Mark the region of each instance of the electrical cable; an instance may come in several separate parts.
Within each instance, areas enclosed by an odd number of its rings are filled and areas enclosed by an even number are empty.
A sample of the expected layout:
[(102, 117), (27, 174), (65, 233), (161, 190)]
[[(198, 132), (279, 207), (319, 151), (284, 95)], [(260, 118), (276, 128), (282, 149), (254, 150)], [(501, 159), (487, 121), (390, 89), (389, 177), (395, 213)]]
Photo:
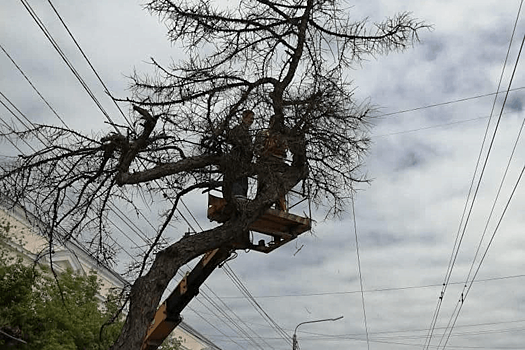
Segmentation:
[(356, 251), (358, 266), (358, 270), (360, 285), (361, 296), (362, 306), (364, 321), (364, 326), (366, 335), (367, 345), (367, 349), (370, 350), (370, 343), (368, 326), (366, 312), (364, 293), (361, 264), (359, 245), (357, 228), (355, 210), (354, 196), (352, 193), (351, 197), (352, 211), (354, 226), (355, 239), (356, 247)]
[[(494, 110), (505, 70), (506, 65), (509, 55), (518, 21), (520, 16), (523, 0), (521, 0), (517, 14), (509, 44), (505, 58), (497, 89), (491, 110), (490, 116), (487, 125), (473, 175), (458, 229), (455, 240), (447, 271), (440, 296), (439, 296), (429, 330), (428, 339), (422, 349), (428, 349), (432, 340), (433, 330), (435, 328), (443, 300), (452, 272), (466, 229), (475, 201), (491, 151), (502, 115), (500, 112), (498, 120), (494, 129), (492, 137), (487, 153), (472, 200), (468, 215), (463, 226), (463, 230), (460, 238), (459, 236), (474, 183), (480, 162)], [(510, 82), (505, 97), (505, 102), (510, 91), (511, 85)], [(515, 68), (517, 66), (518, 57)]]
[[(490, 240), (487, 246), (484, 254), (479, 264), (473, 279), (474, 280), (481, 266), (493, 240), (501, 222), (513, 196), (518, 185), (525, 170), (525, 166), (524, 166), (515, 185), (503, 212)], [(500, 114), (499, 118), (501, 119), (501, 116), (505, 107), (507, 99), (513, 79), (515, 75), (520, 58), (523, 47), (525, 43), (525, 36), (524, 34), (521, 44), (520, 48), (509, 83), (509, 86), (502, 105)], [(449, 335), (443, 347), (445, 349), (455, 324), (463, 306), (465, 300), (472, 285), (472, 282), (467, 291), (461, 293), (461, 297), (458, 303), (460, 303), (460, 306), (451, 327), (450, 328)], [(491, 147), (494, 140), (495, 133), (490, 145)], [(488, 153), (486, 158), (485, 163), (486, 164), (489, 155)], [(523, 2), (522, 0), (520, 4), (520, 9)], [(490, 146), (489, 151), (490, 153)], [(441, 345), (441, 339), (440, 342)]]
[[(513, 323), (524, 323), (525, 319), (517, 320), (495, 322), (491, 322), (468, 324), (459, 325), (455, 328), (473, 328), (475, 327), (483, 329), (477, 329), (465, 330), (460, 333), (456, 333), (452, 336), (477, 335), (492, 334), (499, 333), (520, 332), (525, 329), (523, 326), (510, 328), (497, 328), (487, 329), (484, 327)], [(428, 328), (421, 328), (419, 329), (391, 330), (371, 332), (370, 334), (372, 340), (381, 339), (405, 339), (409, 338), (414, 339), (423, 339), (427, 336), (414, 334), (402, 334), (405, 333), (416, 333), (427, 332)], [(348, 333), (335, 335), (333, 334), (327, 334), (308, 331), (302, 331), (301, 333), (317, 336), (330, 337), (357, 337), (362, 335), (362, 333)], [(280, 338), (274, 337), (266, 337), (270, 340), (280, 340)], [(436, 329), (445, 329), (445, 327), (436, 327)], [(266, 326), (259, 324), (254, 324), (258, 326)]]
[[(232, 281), (234, 284), (250, 302), (252, 305), (271, 326), (275, 331), (279, 334), (288, 342), (290, 343), (288, 335), (268, 314), (260, 305), (255, 299), (244, 284), (227, 263), (223, 264), (223, 270)], [(201, 231), (203, 230), (201, 226), (198, 221), (187, 206), (183, 203), (184, 206), (194, 220)]]
[[(499, 93), (503, 93), (498, 91), (490, 93), (477, 95), (459, 99), (453, 100), (422, 106), (412, 108), (408, 109), (391, 112), (377, 115), (376, 117), (379, 118), (396, 115), (411, 112), (447, 105), (473, 100), (486, 97), (495, 96), (496, 99)], [(525, 89), (525, 86), (516, 88), (510, 90), (510, 92), (514, 92)]]
[(54, 114), (62, 123), (63, 125), (67, 126), (64, 121), (58, 114), (56, 111), (43, 96), (38, 90), (28, 77), (22, 70), (20, 67), (9, 54), (0, 43), (0, 48), (9, 59), (12, 63), (22, 75), (25, 79), (44, 102), (50, 109)]
[(522, 121), (519, 131), (510, 156), (501, 181), (487, 220), (475, 254), (465, 282), (466, 285), (468, 283), (481, 247), (482, 243), (487, 232), (490, 221), (492, 217), (504, 183), (508, 174), (509, 169), (514, 156), (519, 141), (525, 125), (525, 117)]
[(71, 71), (76, 78), (94, 102), (104, 115), (110, 122), (110, 124), (115, 128), (116, 132), (120, 134), (120, 130), (116, 126), (107, 112), (83, 79), (78, 72), (67, 58), (66, 56), (45, 26), (38, 15), (36, 13), (31, 6), (26, 0), (20, 0), (33, 19), (41, 30)]
[(230, 336), (226, 334), (219, 329), (212, 323), (193, 308), (192, 307), (188, 305), (187, 308), (201, 318), (204, 322), (208, 324), (222, 334), (228, 338), (232, 340), (231, 341), (237, 345), (242, 349), (247, 349), (241, 345), (237, 342)]
[(242, 283), (237, 275), (230, 269), (225, 265), (222, 270), (228, 275), (243, 294), (246, 298), (252, 305), (255, 309), (271, 327), (279, 335), (290, 345), (292, 345), (289, 335), (275, 322), (268, 314), (256, 300), (246, 287)]
[[(1, 104), (5, 106), (17, 119), (18, 117), (3, 103), (4, 102), (0, 100)], [(128, 254), (133, 261), (138, 262), (135, 257), (131, 256), (128, 252)], [(7, 139), (22, 153), (24, 153), (9, 139)], [(9, 127), (6, 122), (2, 120), (4, 119), (0, 119), (6, 126), (7, 127)], [(0, 92), (1, 96), (7, 99), (4, 95)], [(126, 235), (126, 237), (132, 241), (133, 243), (133, 240)], [(10, 102), (16, 109), (16, 106), (15, 106), (8, 100), (9, 104)], [(17, 109), (19, 113), (23, 114)], [(114, 242), (117, 244), (118, 244), (115, 240)], [(20, 122), (21, 122), (23, 123), (24, 122), (20, 120)], [(125, 249), (124, 251), (127, 253), (127, 252)], [(240, 347), (244, 349), (242, 346)], [(14, 131), (13, 129), (12, 131)], [(262, 350), (262, 347), (261, 348)]]
[[(4, 52), (10, 59), (20, 72), (26, 79), (37, 93), (44, 101), (48, 106), (61, 121), (67, 128), (67, 126), (63, 120), (56, 112), (47, 101), (43, 96), (36, 88), (25, 74), (16, 63), (2, 47), (2, 49)], [(119, 226), (112, 224), (132, 242), (140, 249), (141, 249)], [(111, 237), (116, 244), (121, 247), (122, 250), (132, 258), (132, 260), (136, 261), (136, 259), (128, 253), (126, 249), (125, 249), (119, 244)], [(125, 220), (119, 215), (115, 213), (129, 228), (133, 230), (133, 229), (126, 220)], [(25, 127), (29, 129), (29, 127), (22, 121), (20, 121)], [(31, 123), (28, 119), (24, 116), (27, 121)], [(97, 75), (100, 80), (100, 77), (97, 73)], [(19, 110), (19, 113), (23, 114)], [(143, 238), (146, 238), (145, 234)]]
[[(36, 87), (35, 85), (28, 76), (21, 68), (16, 62), (12, 56), (8, 53), (1, 44), (0, 47), (12, 63), (17, 69), (29, 84), (36, 93), (43, 101), (53, 113), (61, 122), (67, 130), (71, 130), (64, 120), (56, 111), (50, 104), (40, 91)], [(118, 206), (112, 206), (114, 213), (139, 237), (146, 243), (151, 244), (152, 240), (143, 232), (138, 227), (135, 223), (127, 218), (127, 217)], [(143, 216), (144, 220), (154, 229), (156, 229), (148, 218), (140, 211), (139, 215)], [(27, 117), (24, 116), (25, 119), (32, 124)], [(115, 225), (117, 229), (121, 230), (119, 226)], [(28, 129), (30, 128), (23, 124), (23, 125)], [(120, 215), (116, 213), (117, 211)]]
[[(224, 301), (224, 300), (215, 293), (209, 286), (205, 285), (205, 286), (215, 297), (215, 298), (219, 300), (228, 311), (234, 315), (236, 319), (240, 322), (263, 342), (267, 345), (267, 347), (274, 349), (271, 345), (267, 343), (266, 339), (262, 337), (251, 327), (243, 320), (239, 317), (237, 313), (230, 308)], [(208, 301), (214, 303), (213, 299), (210, 297), (208, 297)], [(243, 330), (243, 334), (245, 334), (249, 336), (247, 332)]]
[(402, 130), (400, 131), (382, 134), (377, 135), (373, 134), (372, 133), (372, 138), (379, 138), (398, 135), (417, 132), (422, 131), (433, 129), (440, 128), (448, 126), (461, 124), (480, 120), (490, 118), (488, 117), (476, 117), (478, 118), (473, 118), (456, 121), (447, 123), (431, 125), (431, 126), (417, 128), (415, 129)]
[(49, 4), (69, 35), (84, 58), (90, 67), (97, 78), (104, 88), (106, 92), (111, 98), (122, 116), (128, 124), (131, 124), (118, 104), (112, 96), (110, 91), (98, 73), (95, 69), (93, 65), (77, 41), (61, 16), (51, 1), (52, 0), (48, 0)]
[(499, 220), (495, 229), (494, 230), (490, 240), (479, 263), (475, 273), (469, 285), (467, 290), (461, 294), (461, 298), (458, 302), (460, 306), (457, 312), (445, 342), (442, 349), (444, 350), (449, 340), (458, 318), (465, 301), (470, 291), (474, 281), (478, 273), (492, 243), (507, 210), (518, 186), (522, 178), (525, 171), (525, 165), (521, 171), (510, 196), (507, 202)]
[[(227, 311), (214, 301), (212, 297), (210, 297), (204, 289), (200, 289), (199, 294), (201, 296), (217, 310), (222, 316), (219, 315), (208, 306), (199, 298), (195, 298), (196, 302), (200, 303), (204, 307), (210, 311), (212, 316), (216, 317), (218, 321), (223, 323), (237, 334), (238, 334), (240, 338), (245, 339), (255, 345), (256, 348), (264, 349), (260, 344), (229, 315)], [(266, 341), (257, 333), (253, 329), (247, 325), (246, 321), (243, 320), (228, 307), (227, 307), (234, 315), (244, 326), (252, 331), (255, 336), (262, 340), (266, 343)], [(207, 286), (205, 282), (203, 285), (205, 287), (218, 297), (221, 302), (226, 306), (228, 306)], [(199, 317), (203, 317), (200, 312), (197, 312), (194, 308), (190, 308), (191, 311), (198, 314)], [(183, 272), (179, 270), (178, 273), (180, 277), (185, 276)], [(225, 318), (230, 322), (231, 323), (226, 322)]]
[[(218, 304), (210, 297), (206, 294), (202, 294), (203, 298), (208, 302), (215, 308), (225, 317), (228, 322), (225, 322), (231, 329), (237, 332), (232, 326), (233, 325), (237, 330), (243, 334), (243, 338), (247, 339), (257, 348), (264, 350), (265, 348), (260, 344), (244, 329), (237, 322), (233, 317), (229, 315), (227, 311)], [(202, 300), (198, 298), (196, 300), (202, 305), (206, 307)], [(255, 333), (260, 340), (264, 340), (259, 334)], [(266, 341), (264, 341), (270, 348), (275, 349), (269, 345)], [(214, 315), (220, 319), (221, 317), (215, 314)]]
[[(24, 121), (19, 118), (15, 112), (11, 109), (0, 99), (0, 104), (4, 106), (18, 121), (28, 129), (31, 129), (24, 122)], [(8, 98), (0, 91), (0, 95), (14, 108), (15, 108), (18, 113), (31, 123), (27, 118)], [(10, 126), (8, 124), (4, 119), (0, 117), (0, 119), (6, 128), (10, 130), (13, 134), (16, 131)], [(123, 249), (124, 252), (131, 257), (132, 257), (113, 237), (109, 237), (116, 245)], [(30, 143), (26, 139), (22, 139), (25, 144), (35, 152), (37, 152)], [(22, 150), (8, 138), (7, 138), (20, 153), (23, 154), (25, 153)], [(37, 135), (36, 138), (45, 145), (44, 141), (42, 141)]]

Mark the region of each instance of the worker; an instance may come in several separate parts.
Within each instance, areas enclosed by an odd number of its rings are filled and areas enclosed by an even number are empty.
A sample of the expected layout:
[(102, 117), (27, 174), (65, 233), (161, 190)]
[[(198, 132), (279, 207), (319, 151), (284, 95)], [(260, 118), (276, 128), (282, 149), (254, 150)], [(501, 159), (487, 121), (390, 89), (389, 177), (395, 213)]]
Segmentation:
[(288, 146), (284, 135), (274, 129), (275, 117), (271, 117), (269, 128), (258, 133), (255, 143), (255, 149), (257, 157), (257, 163), (261, 165), (263, 170), (258, 173), (258, 193), (265, 191), (271, 184), (278, 192), (278, 198), (275, 204), (276, 209), (286, 211), (287, 209), (285, 198), (285, 193), (280, 184), (284, 170), (286, 155)]
[[(247, 110), (242, 113), (242, 118), (241, 123), (233, 128), (228, 134), (225, 141), (232, 145), (230, 162), (231, 162), (229, 171), (225, 173), (225, 177), (234, 178), (231, 188), (231, 195), (236, 198), (247, 198), (248, 188), (248, 176), (245, 175), (238, 177), (237, 174), (241, 173), (247, 169), (253, 158), (253, 149), (252, 138), (249, 130), (254, 121), (254, 112), (250, 110)], [(225, 193), (225, 198), (228, 198)]]

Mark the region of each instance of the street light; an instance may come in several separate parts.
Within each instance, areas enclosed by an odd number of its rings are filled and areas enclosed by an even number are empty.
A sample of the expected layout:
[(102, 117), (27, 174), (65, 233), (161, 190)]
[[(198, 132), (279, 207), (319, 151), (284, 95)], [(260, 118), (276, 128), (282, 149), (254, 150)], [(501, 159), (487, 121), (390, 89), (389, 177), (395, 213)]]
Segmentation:
[(343, 316), (339, 316), (341, 317), (334, 318), (322, 319), (320, 320), (308, 321), (300, 323), (297, 325), (294, 331), (293, 338), (293, 350), (298, 350), (298, 345), (296, 332), (299, 327), (300, 326), (304, 324), (313, 323), (323, 322), (330, 321), (336, 321), (343, 318)]

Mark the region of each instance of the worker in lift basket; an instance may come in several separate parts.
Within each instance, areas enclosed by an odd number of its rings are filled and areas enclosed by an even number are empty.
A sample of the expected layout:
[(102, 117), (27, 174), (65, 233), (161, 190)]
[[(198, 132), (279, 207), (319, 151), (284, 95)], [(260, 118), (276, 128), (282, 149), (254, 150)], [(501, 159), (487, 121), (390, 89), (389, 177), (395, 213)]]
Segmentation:
[(232, 148), (230, 154), (233, 162), (230, 176), (236, 178), (232, 184), (231, 193), (232, 197), (246, 199), (248, 191), (248, 177), (246, 176), (237, 177), (236, 174), (244, 171), (251, 162), (253, 157), (253, 147), (251, 135), (249, 130), (254, 121), (254, 112), (250, 110), (245, 110), (242, 114), (242, 118), (241, 123), (233, 128), (228, 135), (226, 141), (232, 145)]
[(285, 137), (282, 133), (274, 130), (275, 118), (273, 115), (270, 119), (269, 128), (258, 133), (255, 143), (255, 149), (257, 157), (257, 163), (263, 165), (263, 170), (258, 175), (258, 193), (266, 190), (269, 186), (273, 184), (279, 193), (278, 199), (275, 203), (275, 208), (286, 212), (286, 207), (285, 194), (280, 185), (284, 171), (286, 154), (288, 147)]

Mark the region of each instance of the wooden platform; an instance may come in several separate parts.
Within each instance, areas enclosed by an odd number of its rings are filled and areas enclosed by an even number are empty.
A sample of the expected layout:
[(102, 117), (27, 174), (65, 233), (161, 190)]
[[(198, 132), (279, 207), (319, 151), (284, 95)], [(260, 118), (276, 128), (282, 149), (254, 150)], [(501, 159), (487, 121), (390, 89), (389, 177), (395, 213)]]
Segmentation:
[[(252, 249), (267, 253), (294, 239), (301, 234), (311, 229), (311, 219), (275, 209), (270, 208), (258, 219), (250, 226), (250, 230), (271, 236), (273, 240), (267, 243), (263, 240), (253, 244)], [(228, 220), (232, 214), (227, 212), (225, 199), (208, 194), (208, 207), (207, 216), (210, 220), (222, 223)]]

